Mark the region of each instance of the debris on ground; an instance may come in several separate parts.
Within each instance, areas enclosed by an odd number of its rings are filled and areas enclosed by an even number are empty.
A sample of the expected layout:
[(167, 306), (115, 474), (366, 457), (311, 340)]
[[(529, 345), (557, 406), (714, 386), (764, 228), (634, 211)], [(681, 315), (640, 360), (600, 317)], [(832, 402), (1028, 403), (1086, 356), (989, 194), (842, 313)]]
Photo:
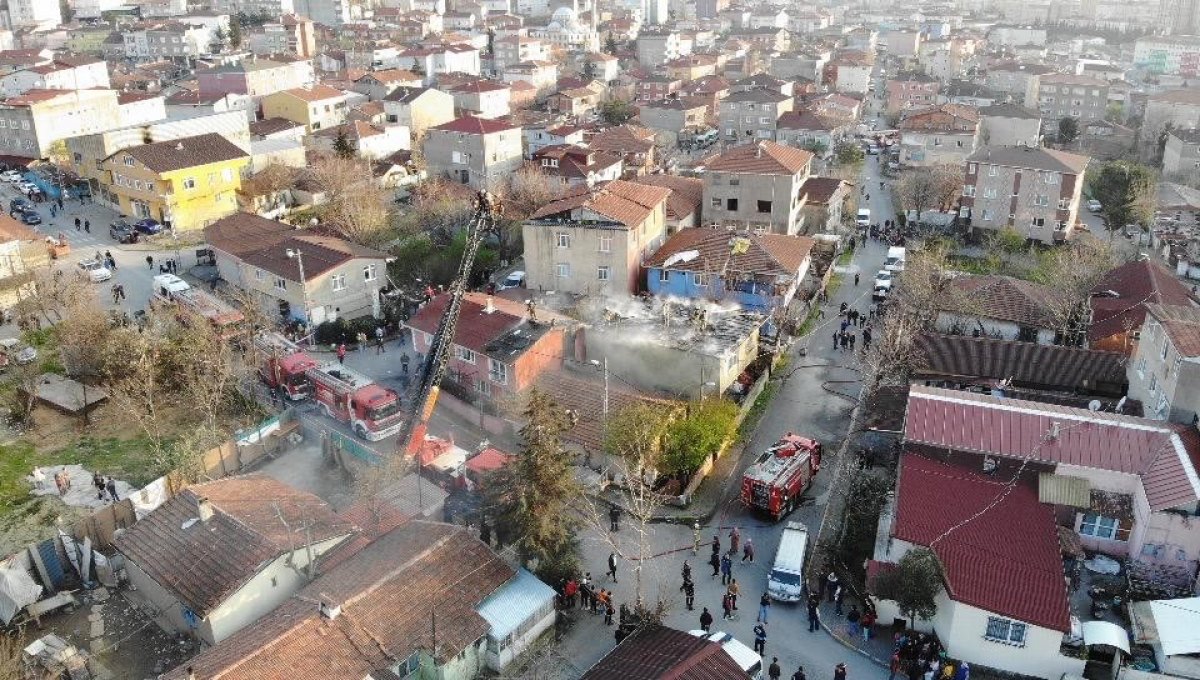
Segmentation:
[[(71, 507), (98, 508), (108, 505), (111, 501), (106, 491), (102, 496), (93, 482), (94, 474), (79, 464), (38, 467), (34, 468), (32, 473), (25, 478), (31, 487), (30, 494), (37, 496), (51, 496), (59, 498), (62, 502)], [(119, 480), (114, 480), (118, 498), (127, 498), (135, 489), (129, 483)], [(61, 493), (56, 480), (62, 474), (65, 481)]]

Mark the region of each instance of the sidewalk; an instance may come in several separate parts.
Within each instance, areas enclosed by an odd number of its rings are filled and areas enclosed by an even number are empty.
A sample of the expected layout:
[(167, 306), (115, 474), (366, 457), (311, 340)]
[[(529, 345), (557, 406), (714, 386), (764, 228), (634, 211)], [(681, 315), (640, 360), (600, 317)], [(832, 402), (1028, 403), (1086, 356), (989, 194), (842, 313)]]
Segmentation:
[(864, 639), (861, 629), (857, 635), (850, 635), (849, 626), (844, 614), (850, 610), (850, 603), (844, 599), (843, 615), (836, 614), (834, 604), (824, 597), (820, 609), (820, 620), (822, 628), (835, 640), (847, 648), (853, 650), (878, 665), (888, 668), (892, 650), (892, 642), (891, 629), (877, 623), (872, 629), (870, 640)]

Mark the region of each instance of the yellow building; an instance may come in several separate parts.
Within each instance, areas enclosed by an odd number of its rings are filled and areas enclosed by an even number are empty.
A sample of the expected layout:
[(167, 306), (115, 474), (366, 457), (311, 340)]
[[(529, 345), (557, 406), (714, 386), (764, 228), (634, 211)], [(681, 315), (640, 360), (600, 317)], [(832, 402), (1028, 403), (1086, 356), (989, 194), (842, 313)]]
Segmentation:
[(334, 127), (345, 122), (348, 112), (347, 97), (344, 92), (324, 84), (317, 84), (311, 87), (296, 88), (273, 93), (264, 97), (261, 102), (264, 119), (278, 117), (305, 125), (308, 132)]
[(250, 163), (249, 154), (219, 134), (212, 133), (192, 137), (131, 147), (115, 153), (103, 162), (109, 193), (117, 198), (121, 211), (135, 219), (150, 218), (182, 230), (198, 229), (238, 211), (236, 193), (240, 187), (242, 174)]

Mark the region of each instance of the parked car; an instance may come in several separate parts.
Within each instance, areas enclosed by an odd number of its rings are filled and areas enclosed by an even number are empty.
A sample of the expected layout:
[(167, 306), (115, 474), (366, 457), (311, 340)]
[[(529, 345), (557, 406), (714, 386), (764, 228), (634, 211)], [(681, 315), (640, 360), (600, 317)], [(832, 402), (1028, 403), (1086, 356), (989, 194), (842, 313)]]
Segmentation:
[(20, 211), (16, 216), (24, 225), (37, 225), (42, 223), (42, 220), (39, 214), (31, 208)]
[(27, 193), (37, 191), (41, 191), (37, 185), (27, 181), (21, 181), (15, 182), (15, 186), (24, 193)]
[(103, 264), (95, 259), (90, 259), (79, 262), (79, 266), (86, 274), (91, 282), (96, 283), (106, 281), (112, 279), (112, 272)]
[(505, 279), (499, 287), (499, 290), (504, 290), (521, 287), (524, 287), (526, 278), (526, 272), (518, 270), (510, 273)]
[(37, 359), (38, 353), (36, 349), (23, 343), (15, 338), (7, 338), (0, 340), (0, 355), (5, 363), (13, 362), (23, 365), (31, 363)]
[(2, 173), (0, 173), (0, 180), (9, 183), (17, 182), (22, 180), (22, 175), (18, 172), (9, 170)]
[(9, 208), (10, 214), (11, 214), (28, 209), (33, 209), (32, 204), (24, 198), (15, 198), (10, 201)]
[(130, 224), (123, 220), (117, 220), (110, 224), (109, 231), (110, 237), (122, 244), (137, 243), (139, 232)]
[(1089, 211), (1094, 213), (1102, 211), (1102, 204), (1098, 200), (1092, 199), (1088, 200), (1086, 206)]
[(160, 233), (163, 229), (162, 224), (155, 220), (150, 218), (146, 218), (133, 223), (133, 225), (136, 230), (144, 234), (153, 235)]

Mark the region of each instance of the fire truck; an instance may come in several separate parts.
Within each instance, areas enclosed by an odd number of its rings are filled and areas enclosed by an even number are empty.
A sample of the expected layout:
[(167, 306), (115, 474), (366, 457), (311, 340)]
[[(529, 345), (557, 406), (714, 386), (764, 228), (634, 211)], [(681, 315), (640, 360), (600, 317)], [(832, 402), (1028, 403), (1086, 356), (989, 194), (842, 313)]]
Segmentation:
[(805, 490), (820, 467), (822, 445), (815, 440), (797, 435), (789, 432), (757, 459), (743, 474), (741, 498), (744, 505), (764, 512), (776, 521), (793, 510)]
[(229, 340), (241, 335), (245, 317), (240, 311), (217, 297), (191, 287), (186, 281), (172, 274), (161, 274), (153, 277), (153, 291), (152, 304), (175, 304), (207, 319), (218, 331), (224, 339)]
[(301, 350), (298, 346), (278, 333), (269, 332), (259, 334), (255, 339), (255, 345), (264, 355), (263, 361), (259, 368), (259, 374), (265, 384), (290, 400), (297, 401), (308, 398), (311, 394), (311, 386), (306, 374), (308, 370), (319, 367), (321, 363)]
[(335, 362), (307, 369), (304, 374), (311, 385), (313, 398), (321, 405), (328, 416), (342, 422), (348, 422), (357, 437), (371, 441), (377, 441), (398, 433), (405, 421), (405, 415), (401, 409), (401, 401), (397, 393), (378, 384), (369, 378)]

